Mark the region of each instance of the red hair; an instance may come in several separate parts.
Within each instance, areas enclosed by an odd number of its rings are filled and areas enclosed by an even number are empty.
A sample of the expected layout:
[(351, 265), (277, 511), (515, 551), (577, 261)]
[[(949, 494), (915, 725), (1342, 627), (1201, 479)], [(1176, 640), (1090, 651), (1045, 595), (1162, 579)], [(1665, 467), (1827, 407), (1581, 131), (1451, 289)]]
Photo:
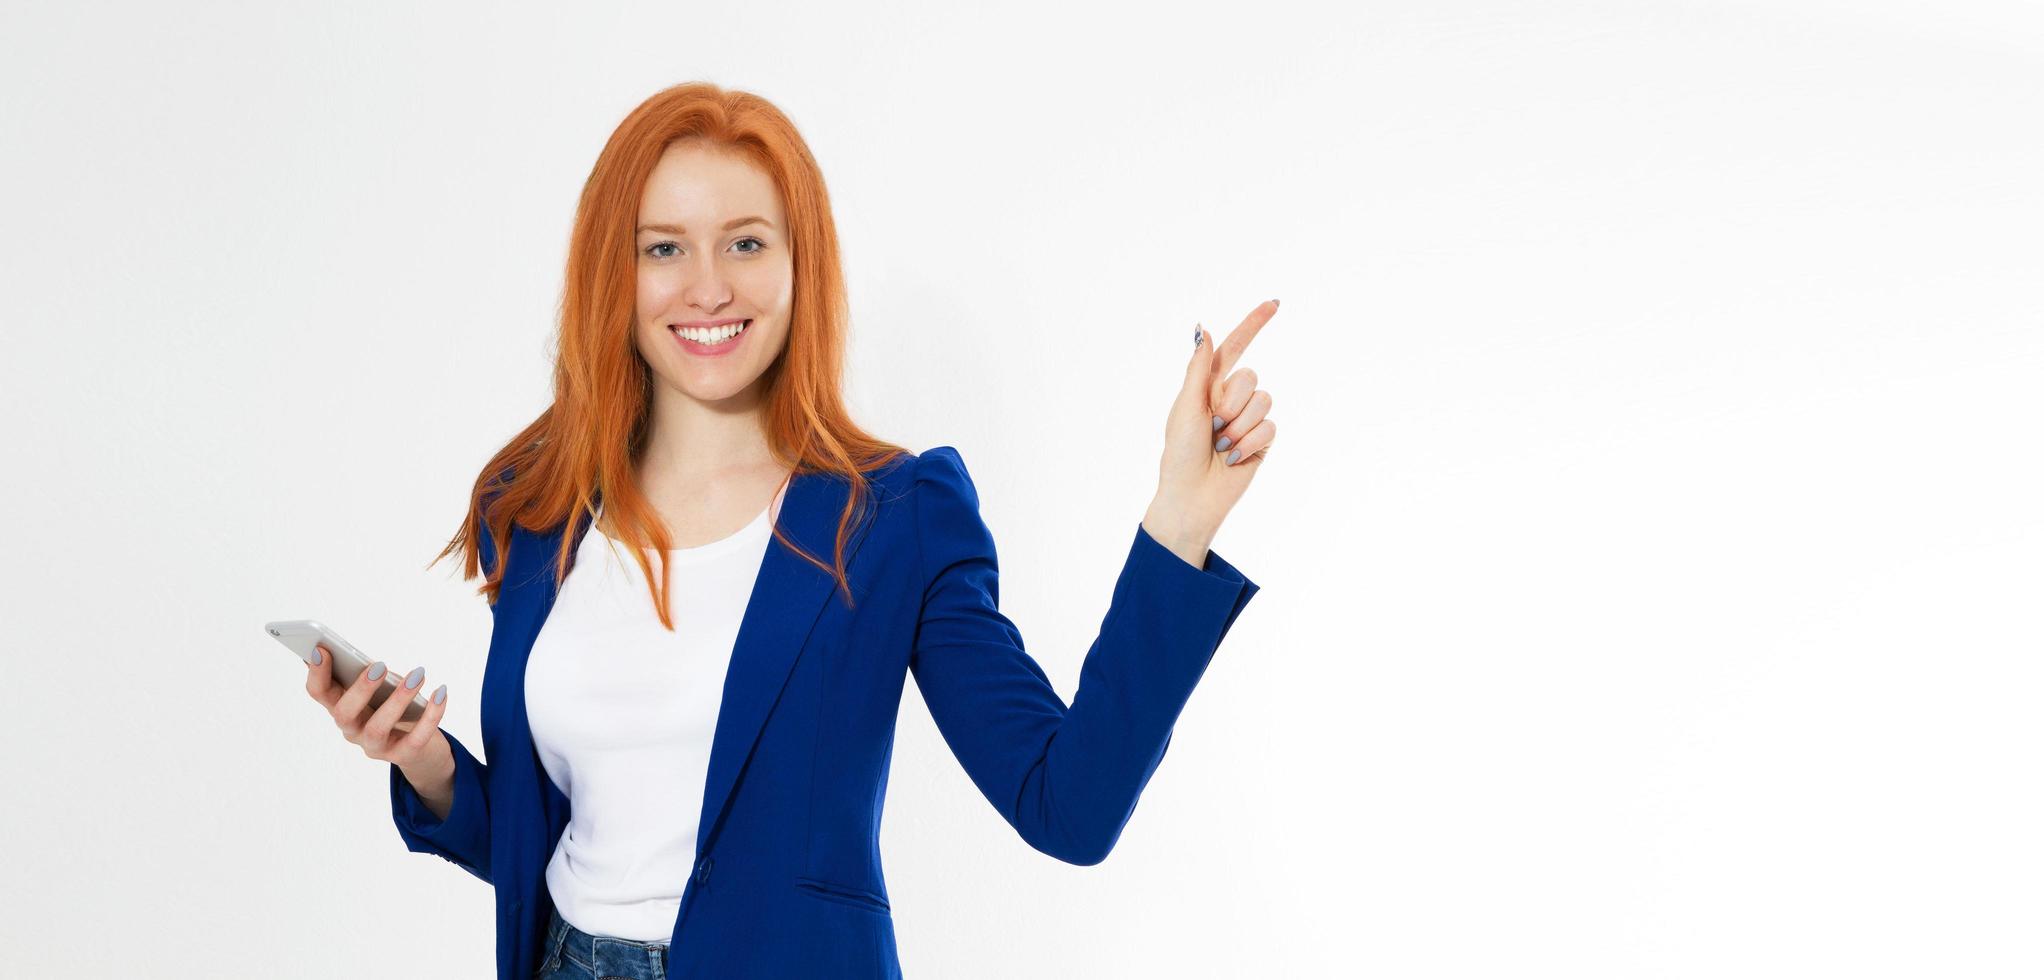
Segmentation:
[[(652, 394), (652, 372), (633, 344), (633, 325), (637, 294), (635, 235), (638, 208), (647, 176), (670, 144), (690, 139), (741, 154), (774, 178), (788, 220), (793, 268), (792, 318), (785, 348), (762, 375), (767, 439), (773, 456), (792, 473), (829, 473), (847, 478), (852, 490), (839, 522), (833, 563), (828, 566), (773, 528), (774, 537), (836, 579), (851, 602), (843, 550), (869, 490), (862, 475), (908, 451), (870, 435), (852, 421), (841, 396), (849, 317), (835, 225), (821, 171), (792, 122), (770, 102), (751, 94), (697, 81), (661, 90), (634, 109), (612, 133), (583, 187), (568, 248), (552, 404), (490, 459), (475, 483), (464, 525), (432, 563), (460, 552), (468, 580), (478, 575), (482, 529), (499, 545), (494, 569), (478, 592), (493, 606), (499, 596), (513, 523), (537, 532), (562, 526), (576, 513), (595, 515), (594, 493), (644, 571), (661, 624), (674, 630), (665, 599), (669, 581), (664, 560), (657, 582), (643, 548), (668, 549), (667, 534), (633, 476), (644, 446)], [(557, 586), (571, 568), (575, 542), (563, 533), (553, 569)]]

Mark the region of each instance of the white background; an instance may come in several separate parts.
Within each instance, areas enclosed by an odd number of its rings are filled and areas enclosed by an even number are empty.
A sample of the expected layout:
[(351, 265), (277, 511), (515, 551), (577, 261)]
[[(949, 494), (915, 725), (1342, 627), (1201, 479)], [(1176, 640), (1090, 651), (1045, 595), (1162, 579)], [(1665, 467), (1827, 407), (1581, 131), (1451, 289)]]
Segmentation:
[(766, 95), (795, 119), (824, 168), (842, 234), (855, 316), (849, 391), (860, 422), (911, 449), (959, 446), (1001, 547), (1004, 607), (1067, 699), (1154, 481), (1162, 426), (1198, 321), (1222, 333), (1265, 298), (1284, 304), (1244, 361), (1273, 395), (1278, 443), (1213, 547), (1261, 585), (1181, 717), (1172, 749), (1107, 863), (1070, 867), (1030, 850), (979, 796), (908, 685), (881, 842), (908, 977), (2033, 977), (2044, 971), (2044, 794), (2038, 780), (2044, 385), (2044, 15), (2025, 2), (1014, 5), (10, 4), (0, 37), (4, 494), (5, 878), (0, 964), (8, 975), (490, 976), (492, 893), (450, 864), (405, 850), (390, 818), (385, 769), (340, 737), (262, 622), (317, 617), (398, 670), (450, 684), (449, 730), (475, 743), (489, 609), (451, 564), (424, 567), (458, 527), (479, 466), (548, 402), (551, 330), (573, 203), (605, 137), (659, 87), (697, 78)]

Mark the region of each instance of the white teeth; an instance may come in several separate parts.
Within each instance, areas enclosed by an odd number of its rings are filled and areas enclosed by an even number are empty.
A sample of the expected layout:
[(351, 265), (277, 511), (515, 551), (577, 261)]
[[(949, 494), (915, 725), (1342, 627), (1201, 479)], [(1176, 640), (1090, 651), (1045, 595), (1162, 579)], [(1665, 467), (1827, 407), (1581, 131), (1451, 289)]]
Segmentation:
[(749, 325), (749, 321), (742, 322), (715, 328), (673, 328), (675, 333), (689, 340), (705, 344), (715, 344), (734, 337)]

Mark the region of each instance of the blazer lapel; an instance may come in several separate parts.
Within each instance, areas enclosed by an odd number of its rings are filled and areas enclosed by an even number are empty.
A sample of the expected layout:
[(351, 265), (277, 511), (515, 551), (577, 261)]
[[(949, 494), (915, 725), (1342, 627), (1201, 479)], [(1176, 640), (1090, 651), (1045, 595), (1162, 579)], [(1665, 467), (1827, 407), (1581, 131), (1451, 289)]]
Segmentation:
[[(770, 538), (739, 630), (727, 673), (709, 761), (695, 854), (699, 862), (716, 836), (737, 781), (826, 601), (837, 587), (835, 578)], [(776, 526), (804, 549), (828, 564), (833, 557), (838, 517), (847, 500), (850, 484), (835, 474), (809, 473), (792, 477)], [(864, 538), (869, 521), (855, 524), (845, 547), (847, 568)]]
[[(770, 538), (736, 637), (714, 733), (697, 836), (698, 861), (713, 841), (736, 784), (836, 581), (774, 538)], [(535, 533), (514, 526), (513, 544), (496, 613), (497, 623), (480, 708), (499, 738), (485, 740), (496, 785), (510, 791), (492, 802), (521, 809), (539, 804), (547, 840), (499, 841), (498, 846), (528, 848), (542, 870), (568, 817), (567, 801), (545, 774), (531, 735), (524, 691), (526, 666), (534, 643), (559, 593), (551, 572), (564, 528)], [(832, 559), (838, 516), (847, 499), (850, 484), (836, 474), (798, 473), (790, 480), (776, 524), (782, 533), (827, 563)], [(848, 567), (870, 525), (870, 518), (856, 526), (845, 548)], [(586, 514), (573, 521), (576, 547), (590, 527)]]

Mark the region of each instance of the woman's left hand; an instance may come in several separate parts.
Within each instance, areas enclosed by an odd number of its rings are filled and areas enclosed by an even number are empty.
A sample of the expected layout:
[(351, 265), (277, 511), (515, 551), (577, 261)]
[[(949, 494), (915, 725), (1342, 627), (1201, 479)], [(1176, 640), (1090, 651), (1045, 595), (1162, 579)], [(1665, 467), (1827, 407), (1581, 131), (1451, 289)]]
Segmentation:
[(1256, 389), (1256, 372), (1246, 367), (1229, 373), (1253, 339), (1279, 308), (1277, 299), (1258, 306), (1218, 345), (1201, 329), (1182, 387), (1168, 416), (1158, 492), (1143, 522), (1153, 537), (1193, 563), (1203, 566), (1206, 547), (1263, 463), (1275, 435), (1274, 423), (1268, 416), (1272, 401), (1268, 392)]

